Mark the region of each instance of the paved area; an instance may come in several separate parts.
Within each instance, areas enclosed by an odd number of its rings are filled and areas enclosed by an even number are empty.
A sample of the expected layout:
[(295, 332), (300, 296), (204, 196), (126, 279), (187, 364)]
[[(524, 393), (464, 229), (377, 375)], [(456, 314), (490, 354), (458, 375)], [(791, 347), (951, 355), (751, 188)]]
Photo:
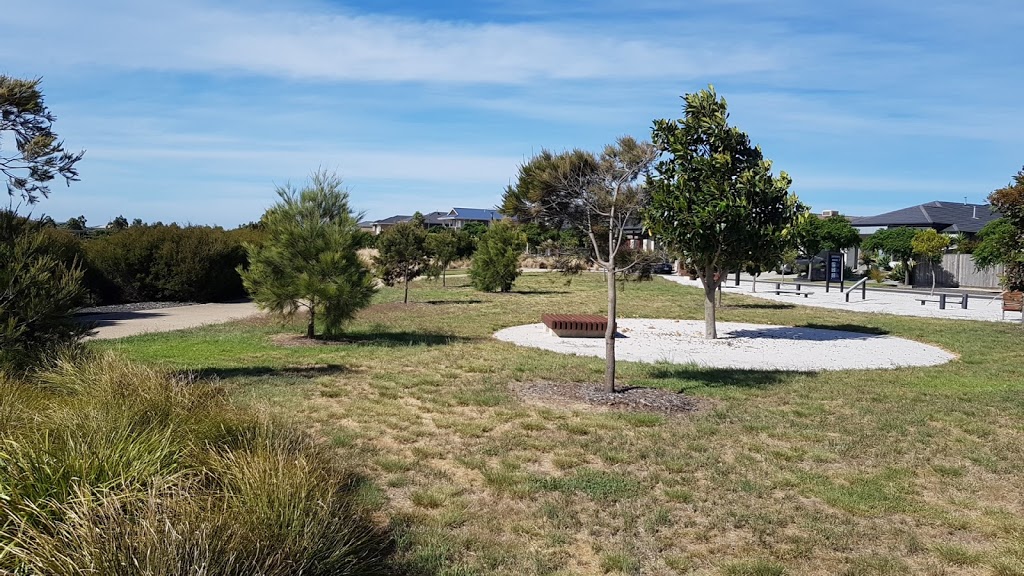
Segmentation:
[[(763, 299), (790, 304), (844, 310), (867, 313), (881, 313), (898, 315), (997, 322), (1001, 322), (1001, 300), (995, 299), (995, 295), (970, 296), (967, 310), (961, 308), (958, 301), (947, 302), (946, 308), (941, 310), (936, 302), (919, 303), (918, 298), (930, 298), (926, 292), (904, 292), (867, 290), (866, 299), (861, 299), (861, 293), (859, 289), (850, 295), (850, 301), (846, 303), (845, 294), (834, 288), (826, 294), (823, 286), (806, 286), (802, 289), (814, 292), (811, 296), (806, 297), (789, 294), (771, 294), (763, 291), (774, 287), (774, 283), (764, 282), (756, 283), (743, 282), (738, 286), (726, 285), (725, 293), (739, 293)], [(702, 288), (700, 280), (691, 280), (687, 277), (665, 274), (662, 278), (682, 285)], [(1007, 312), (1005, 322), (1021, 322), (1020, 313)], [(936, 292), (945, 291), (937, 288)]]
[(256, 315), (260, 313), (255, 304), (250, 302), (222, 303), (202, 304), (137, 311), (122, 311), (84, 315), (78, 317), (81, 321), (95, 323), (96, 329), (85, 339), (113, 339), (153, 332), (163, 332), (231, 321)]
[[(718, 323), (718, 340), (704, 339), (704, 320), (622, 319), (617, 322), (621, 336), (616, 339), (616, 356), (618, 360), (652, 363), (687, 364), (705, 367), (753, 370), (817, 371), (854, 369), (858, 370), (939, 365), (955, 359), (954, 355), (937, 347), (906, 339), (880, 334), (806, 328), (722, 322)], [(559, 338), (546, 329), (542, 323), (507, 328), (496, 332), (495, 338), (522, 346), (538, 348), (568, 354), (605, 357), (604, 338)]]

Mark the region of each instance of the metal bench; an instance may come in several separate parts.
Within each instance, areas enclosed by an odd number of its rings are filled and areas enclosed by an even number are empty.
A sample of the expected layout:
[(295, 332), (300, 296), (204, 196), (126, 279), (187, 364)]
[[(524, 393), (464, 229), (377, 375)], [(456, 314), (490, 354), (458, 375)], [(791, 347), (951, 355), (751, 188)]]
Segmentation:
[(604, 337), (608, 326), (607, 318), (599, 315), (581, 314), (542, 314), (542, 322), (551, 332), (562, 338), (599, 338)]
[(968, 306), (969, 295), (966, 293), (961, 294), (955, 293), (938, 293), (936, 294), (922, 298), (917, 298), (921, 305), (930, 302), (937, 302), (939, 305), (939, 309), (945, 309), (946, 307), (947, 300), (955, 301), (959, 299), (960, 307), (967, 310)]
[(776, 281), (774, 289), (764, 290), (768, 293), (773, 293), (777, 295), (784, 294), (790, 294), (802, 296), (806, 298), (815, 292), (802, 290), (802, 285), (798, 283), (792, 285), (796, 287), (795, 289), (784, 287), (785, 286), (789, 286)]

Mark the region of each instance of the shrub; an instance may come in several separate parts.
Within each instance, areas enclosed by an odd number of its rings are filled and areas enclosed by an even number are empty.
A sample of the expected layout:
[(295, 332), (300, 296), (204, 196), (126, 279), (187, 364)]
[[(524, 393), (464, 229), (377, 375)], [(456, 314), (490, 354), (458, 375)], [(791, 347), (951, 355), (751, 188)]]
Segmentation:
[(0, 456), (0, 543), (0, 573), (33, 574), (390, 574), (391, 538), (371, 522), (361, 495), (365, 482), (340, 467), (332, 455), (308, 437), (229, 406), (222, 391), (212, 385), (131, 364), (117, 356), (107, 355), (76, 363), (65, 358), (31, 381), (14, 382), (0, 377), (0, 416)]
[(520, 272), (519, 259), (526, 246), (526, 237), (515, 224), (505, 221), (500, 221), (493, 224), (487, 232), (481, 236), (469, 271), (472, 285), (479, 290), (509, 292)]
[(0, 215), (0, 371), (19, 373), (34, 367), (42, 358), (56, 350), (75, 343), (87, 330), (73, 319), (73, 312), (83, 299), (85, 293), (82, 283), (83, 274), (77, 259), (72, 255), (70, 261), (64, 261), (73, 250), (66, 238), (61, 237), (59, 231), (45, 229), (42, 225), (19, 216), (10, 210), (1, 210)]
[(236, 299), (246, 296), (236, 267), (246, 264), (246, 256), (241, 242), (257, 232), (229, 233), (217, 227), (154, 224), (135, 226), (85, 242), (85, 249), (93, 275), (89, 278), (90, 288), (98, 301), (105, 303), (148, 301), (187, 301), (204, 302)]

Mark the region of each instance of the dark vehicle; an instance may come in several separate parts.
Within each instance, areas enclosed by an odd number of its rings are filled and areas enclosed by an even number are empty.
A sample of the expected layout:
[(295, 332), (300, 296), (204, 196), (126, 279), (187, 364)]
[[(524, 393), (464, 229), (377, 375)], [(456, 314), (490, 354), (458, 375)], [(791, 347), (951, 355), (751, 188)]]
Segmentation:
[(662, 261), (664, 262), (656, 263), (652, 268), (652, 272), (656, 274), (671, 274), (675, 271), (672, 263), (667, 261)]

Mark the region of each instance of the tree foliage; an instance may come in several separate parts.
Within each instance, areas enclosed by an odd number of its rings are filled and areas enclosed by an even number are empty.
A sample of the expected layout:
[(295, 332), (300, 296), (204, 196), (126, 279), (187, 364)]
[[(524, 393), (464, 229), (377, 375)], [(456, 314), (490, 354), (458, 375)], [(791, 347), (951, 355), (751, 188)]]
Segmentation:
[(761, 250), (766, 243), (775, 243), (795, 221), (802, 208), (795, 196), (788, 191), (791, 181), (786, 172), (773, 175), (771, 161), (764, 158), (760, 148), (753, 146), (748, 135), (728, 124), (727, 102), (710, 87), (699, 92), (685, 95), (684, 118), (677, 120), (660, 119), (654, 122), (652, 141), (663, 155), (648, 182), (653, 200), (645, 218), (646, 226), (673, 250), (682, 254), (688, 268), (695, 270), (705, 287), (706, 338), (715, 338), (715, 292), (722, 277), (730, 271), (741, 269), (775, 252)]
[(374, 281), (370, 271), (356, 253), (360, 247), (358, 222), (360, 215), (353, 215), (349, 205), (349, 194), (343, 187), (340, 177), (323, 169), (311, 174), (309, 185), (300, 190), (287, 186), (277, 188), (279, 201), (264, 214), (266, 234), (262, 246), (246, 244), (250, 265), (248, 270), (238, 269), (245, 286), (260, 307), (288, 318), (303, 308), (309, 311), (306, 335), (314, 338), (316, 317), (322, 316), (326, 336), (337, 336), (344, 323), (369, 304), (375, 291)]
[(39, 88), (41, 79), (26, 80), (0, 75), (0, 134), (13, 134), (15, 149), (6, 151), (0, 148), (0, 171), (6, 179), (7, 191), (11, 197), (18, 196), (29, 204), (35, 204), (40, 197), (48, 197), (50, 191), (49, 182), (60, 176), (68, 183), (78, 180), (78, 174), (75, 164), (83, 157), (84, 152), (73, 153), (66, 150), (51, 127), (55, 118), (45, 105), (43, 95)]
[(404, 284), (404, 303), (408, 302), (409, 282), (424, 273), (430, 264), (430, 253), (427, 247), (427, 233), (423, 225), (415, 220), (399, 223), (386, 230), (378, 236), (376, 243), (378, 254), (374, 259), (377, 274), (386, 285), (392, 286), (400, 282)]
[(502, 203), (502, 212), (540, 230), (572, 230), (582, 236), (584, 258), (570, 252), (560, 255), (560, 262), (573, 263), (563, 269), (574, 270), (591, 261), (605, 272), (608, 289), (605, 390), (614, 392), (615, 370), (615, 343), (617, 298), (616, 277), (625, 273), (648, 278), (653, 260), (644, 251), (623, 249), (627, 230), (639, 231), (641, 213), (649, 201), (648, 191), (642, 180), (656, 156), (656, 151), (650, 143), (638, 141), (631, 137), (620, 137), (615, 144), (606, 146), (599, 155), (578, 149), (557, 154), (545, 150), (520, 167), (516, 185), (507, 187)]
[(877, 251), (885, 254), (889, 259), (899, 262), (904, 270), (904, 284), (910, 284), (910, 277), (911, 263), (914, 253), (912, 241), (918, 230), (907, 227), (897, 227), (878, 230), (863, 241), (863, 249), (870, 251)]
[(526, 247), (526, 238), (515, 223), (503, 219), (491, 225), (487, 232), (480, 237), (476, 251), (473, 256), (470, 271), (471, 284), (478, 290), (491, 292), (493, 291), (508, 292), (512, 289), (515, 279), (520, 275), (519, 259)]
[(950, 239), (949, 237), (929, 228), (917, 232), (912, 239), (911, 243), (914, 253), (924, 260), (933, 264), (931, 293), (933, 294), (938, 273), (936, 265), (941, 261), (942, 256), (950, 244)]
[(861, 241), (859, 233), (846, 218), (840, 215), (834, 215), (827, 218), (821, 218), (815, 214), (807, 212), (799, 217), (796, 224), (791, 230), (792, 243), (809, 261), (808, 279), (810, 276), (810, 268), (813, 263), (813, 258), (824, 250), (831, 252), (837, 252), (849, 247), (858, 246)]
[(429, 233), (426, 242), (426, 249), (433, 258), (429, 272), (432, 277), (441, 276), (443, 286), (446, 286), (446, 272), (451, 263), (459, 257), (463, 244), (471, 240), (465, 235), (451, 229), (444, 229), (437, 232)]
[(993, 207), (1000, 212), (1002, 217), (988, 224), (978, 233), (981, 239), (974, 251), (975, 265), (982, 268), (997, 264), (1003, 264), (1005, 268), (1002, 283), (1007, 290), (1018, 291), (1024, 290), (1024, 169), (1021, 169), (1008, 186), (996, 190), (988, 198)]
[(58, 349), (76, 342), (88, 329), (74, 320), (73, 313), (83, 300), (85, 293), (82, 283), (83, 274), (80, 261), (76, 258), (67, 261), (68, 242), (62, 242), (60, 236), (68, 233), (44, 227), (39, 223), (17, 215), (11, 210), (0, 210), (0, 371), (18, 373), (36, 367), (49, 355)]

